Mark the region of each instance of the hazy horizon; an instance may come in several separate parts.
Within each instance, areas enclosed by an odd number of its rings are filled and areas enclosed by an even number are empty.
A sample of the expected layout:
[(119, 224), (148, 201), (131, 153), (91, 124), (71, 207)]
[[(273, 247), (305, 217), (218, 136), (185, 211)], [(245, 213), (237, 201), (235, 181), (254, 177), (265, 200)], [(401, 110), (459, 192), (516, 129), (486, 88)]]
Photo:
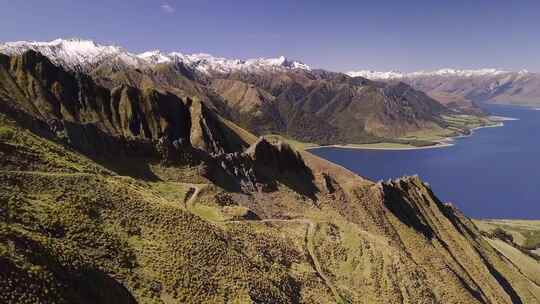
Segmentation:
[(260, 57), (277, 57), (281, 55), (303, 62), (313, 67), (343, 72), (353, 70), (396, 71), (407, 72), (437, 70), (443, 68), (470, 69), (494, 68), (513, 71), (526, 70), (540, 72), (540, 41), (535, 30), (540, 24), (535, 15), (540, 9), (540, 2), (522, 1), (519, 5), (500, 1), (454, 1), (447, 3), (423, 1), (371, 3), (343, 2), (338, 5), (319, 1), (302, 1), (294, 3), (279, 1), (268, 3), (257, 1), (236, 1), (232, 4), (213, 1), (176, 0), (164, 1), (141, 0), (108, 2), (76, 3), (65, 0), (52, 2), (28, 1), (4, 4), (4, 9), (0, 14), (0, 25), (4, 29), (0, 34), (1, 42), (25, 40), (48, 41), (58, 38), (76, 38), (90, 39), (102, 44), (116, 44), (134, 53), (158, 49), (165, 52), (206, 53), (221, 57), (246, 59)]

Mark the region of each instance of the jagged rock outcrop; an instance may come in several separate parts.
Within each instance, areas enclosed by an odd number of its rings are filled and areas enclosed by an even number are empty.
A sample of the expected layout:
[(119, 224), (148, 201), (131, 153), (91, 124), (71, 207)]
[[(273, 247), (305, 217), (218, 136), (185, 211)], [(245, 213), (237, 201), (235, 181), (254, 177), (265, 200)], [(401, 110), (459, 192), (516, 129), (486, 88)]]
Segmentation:
[(244, 154), (252, 160), (257, 167), (265, 167), (269, 169), (277, 170), (278, 173), (288, 172), (299, 172), (299, 173), (308, 169), (305, 164), (300, 154), (294, 150), (287, 144), (281, 141), (277, 142), (276, 144), (272, 144), (262, 137), (247, 149)]
[(215, 154), (211, 162), (211, 166), (206, 174), (209, 178), (220, 175), (223, 172), (242, 189), (248, 191), (275, 191), (277, 186), (277, 181), (284, 183), (296, 191), (313, 198), (316, 190), (314, 184), (314, 177), (311, 171), (304, 162), (301, 155), (287, 144), (280, 141), (274, 144), (270, 143), (263, 137), (261, 137), (243, 152), (239, 152)]
[[(382, 201), (385, 207), (392, 214), (392, 218), (399, 221), (390, 225), (394, 227), (396, 234), (396, 239), (411, 256), (426, 270), (426, 274), (432, 283), (433, 292), (439, 297), (436, 285), (443, 284), (448, 284), (447, 288), (456, 283), (456, 288), (466, 288), (468, 295), (462, 294), (464, 303), (535, 303), (539, 297), (537, 286), (526, 280), (517, 279), (520, 275), (514, 265), (505, 263), (499, 254), (488, 244), (472, 221), (451, 205), (442, 203), (434, 194), (429, 187), (416, 176), (403, 178), (377, 184), (382, 194)], [(434, 277), (444, 278), (444, 282), (439, 280)], [(407, 229), (415, 232), (414, 237)], [(400, 225), (408, 227), (405, 231)], [(419, 239), (418, 235), (424, 236)]]
[(174, 94), (151, 87), (139, 88), (124, 84), (120, 84), (110, 89), (97, 84), (92, 78), (84, 74), (66, 71), (54, 65), (45, 57), (33, 51), (28, 51), (21, 55), (10, 57), (0, 54), (0, 97), (4, 105), (20, 110), (48, 123), (52, 131), (77, 148), (87, 153), (104, 154), (119, 152), (141, 152), (134, 154), (152, 157), (164, 157), (170, 161), (182, 157), (173, 155), (192, 146), (210, 153), (219, 153), (239, 151), (248, 144), (233, 132), (228, 130), (227, 122), (205, 104), (187, 97), (183, 99)]

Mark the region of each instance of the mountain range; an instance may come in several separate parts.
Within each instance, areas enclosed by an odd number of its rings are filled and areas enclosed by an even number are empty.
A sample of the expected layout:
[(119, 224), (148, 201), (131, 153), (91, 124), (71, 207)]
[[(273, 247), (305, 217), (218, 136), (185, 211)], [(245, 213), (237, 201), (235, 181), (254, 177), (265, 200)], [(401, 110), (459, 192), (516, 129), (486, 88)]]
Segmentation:
[(110, 89), (121, 84), (137, 87), (151, 87), (175, 92), (179, 96), (208, 101), (220, 110), (222, 116), (258, 134), (278, 134), (304, 142), (320, 144), (356, 144), (376, 142), (395, 141), (418, 145), (433, 144), (429, 141), (401, 139), (414, 132), (425, 131), (455, 135), (468, 132), (467, 126), (451, 126), (445, 118), (449, 115), (470, 114), (483, 116), (483, 112), (472, 103), (466, 105), (451, 103), (443, 104), (423, 93), (403, 83), (385, 83), (312, 68), (300, 62), (281, 57), (267, 59), (263, 58), (243, 60), (216, 57), (206, 54), (187, 55), (177, 52), (165, 54), (159, 51), (151, 51), (136, 55), (118, 46), (104, 46), (88, 40), (74, 39), (58, 39), (50, 42), (13, 42), (0, 45), (0, 52), (9, 55), (20, 55), (28, 51), (34, 51), (48, 58), (52, 63), (68, 70), (89, 75), (98, 83)]
[(58, 39), (48, 42), (36, 42), (22, 41), (5, 43), (0, 45), (0, 53), (9, 54), (21, 54), (29, 50), (33, 50), (42, 54), (47, 57), (54, 63), (69, 69), (90, 72), (104, 65), (128, 68), (141, 68), (163, 64), (183, 64), (202, 74), (209, 74), (214, 72), (225, 73), (241, 70), (254, 72), (268, 70), (303, 69), (310, 70), (309, 66), (297, 61), (289, 60), (283, 56), (276, 58), (262, 58), (243, 60), (222, 58), (203, 53), (197, 54), (183, 54), (179, 52), (172, 52), (165, 54), (158, 50), (150, 51), (139, 54), (132, 53), (121, 47), (113, 45), (104, 45), (88, 40), (73, 38), (75, 39)]
[[(316, 69), (302, 63), (282, 56), (275, 58), (260, 58), (243, 60), (218, 57), (203, 53), (195, 54), (184, 54), (180, 52), (164, 53), (158, 50), (134, 54), (121, 47), (110, 45), (102, 45), (90, 40), (78, 39), (58, 39), (48, 42), (33, 42), (23, 41), (0, 44), (0, 53), (8, 54), (21, 54), (25, 51), (32, 50), (39, 52), (48, 57), (52, 62), (68, 69), (91, 73), (103, 69), (121, 70), (126, 68), (143, 69), (163, 64), (170, 65), (181, 65), (198, 74), (208, 77), (218, 74), (245, 73), (284, 72), (295, 70), (309, 72)], [(492, 102), (537, 105), (540, 95), (539, 87), (540, 75), (524, 70), (515, 72), (496, 69), (464, 70), (447, 68), (434, 71), (423, 71), (408, 73), (403, 73), (396, 71), (382, 72), (363, 70), (344, 73), (352, 77), (360, 77), (376, 81), (399, 81), (404, 82), (445, 104), (470, 102)]]
[(515, 72), (495, 69), (465, 70), (451, 69), (442, 69), (429, 72), (424, 71), (409, 73), (365, 71), (353, 71), (346, 73), (354, 77), (358, 76), (379, 81), (399, 81), (404, 82), (440, 101), (448, 103), (453, 102), (459, 103), (470, 102), (489, 102), (530, 106), (540, 106), (540, 74), (523, 70)]

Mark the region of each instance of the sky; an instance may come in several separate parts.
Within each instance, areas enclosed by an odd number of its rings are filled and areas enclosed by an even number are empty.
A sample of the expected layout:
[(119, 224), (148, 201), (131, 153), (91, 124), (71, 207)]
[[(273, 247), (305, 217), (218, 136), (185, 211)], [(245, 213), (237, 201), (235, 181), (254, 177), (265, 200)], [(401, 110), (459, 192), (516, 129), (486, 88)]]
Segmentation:
[(276, 57), (282, 55), (308, 64), (313, 67), (339, 71), (367, 69), (380, 71), (395, 70), (406, 72), (444, 68), (494, 68), (540, 72), (540, 1), (460, 0), (406, 0), (396, 1), (374, 0), (367, 1), (279, 0), (217, 0), (91, 0), (0, 0), (0, 42), (25, 40), (48, 41), (57, 38), (86, 38), (104, 44), (116, 44), (136, 53), (154, 49), (192, 53), (202, 52), (230, 58)]

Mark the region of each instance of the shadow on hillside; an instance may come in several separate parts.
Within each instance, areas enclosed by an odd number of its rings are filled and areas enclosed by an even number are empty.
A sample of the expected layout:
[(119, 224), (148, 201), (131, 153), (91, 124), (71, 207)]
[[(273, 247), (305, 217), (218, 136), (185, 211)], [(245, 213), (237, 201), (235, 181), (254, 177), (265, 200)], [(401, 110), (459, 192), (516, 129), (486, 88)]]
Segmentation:
[(242, 188), (243, 178), (236, 176), (230, 172), (229, 172), (219, 163), (220, 159), (215, 159), (211, 157), (205, 151), (200, 150), (200, 154), (199, 154), (202, 159), (203, 169), (200, 173), (214, 184), (223, 189), (229, 192), (242, 192)]
[[(407, 192), (392, 184), (383, 183), (384, 200), (384, 204), (392, 213), (395, 216), (403, 223), (421, 233), (427, 238), (430, 239), (434, 237), (434, 232), (425, 219), (421, 210), (420, 210), (406, 199), (408, 196)], [(404, 183), (402, 186), (406, 186)]]
[(102, 166), (118, 174), (151, 181), (156, 181), (160, 178), (154, 174), (149, 166), (152, 161), (157, 161), (158, 155), (154, 145), (151, 141), (142, 139), (132, 140), (112, 136), (104, 132), (93, 124), (81, 124), (64, 121), (64, 128), (67, 138), (68, 144)]
[[(103, 167), (117, 174), (150, 181), (157, 181), (161, 179), (152, 171), (151, 164), (161, 162), (159, 151), (152, 141), (138, 138), (132, 140), (111, 135), (101, 130), (94, 124), (89, 123), (83, 124), (57, 120), (44, 121), (18, 109), (13, 108), (4, 103), (0, 102), (0, 111), (16, 121), (19, 126), (29, 130), (38, 136), (60, 144), (69, 149), (77, 151)], [(190, 163), (204, 167), (201, 174), (218, 186), (230, 192), (240, 192), (244, 189), (256, 190), (261, 185), (263, 191), (276, 191), (281, 184), (302, 195), (315, 201), (318, 190), (314, 183), (314, 177), (310, 168), (306, 166), (300, 155), (287, 146), (283, 146), (279, 150), (266, 142), (261, 145), (262, 150), (257, 152), (257, 157), (251, 158), (239, 153), (230, 153), (224, 154), (225, 158), (229, 155), (230, 159), (212, 157), (208, 152), (192, 147), (185, 153), (190, 155)], [(222, 163), (225, 159), (226, 165)]]
[(450, 267), (449, 269), (458, 279), (464, 288), (476, 299), (481, 303), (485, 304), (486, 302), (483, 298), (481, 292), (471, 287), (468, 282), (452, 269)]
[(161, 180), (152, 170), (150, 166), (152, 161), (148, 159), (142, 158), (138, 158), (122, 157), (121, 159), (115, 160), (89, 157), (94, 161), (109, 170), (119, 175), (126, 176), (147, 181), (155, 182)]
[(518, 294), (514, 289), (508, 280), (487, 260), (483, 254), (481, 254), (477, 249), (477, 252), (482, 260), (487, 267), (491, 275), (496, 279), (499, 284), (505, 291), (509, 296), (510, 297), (513, 304), (522, 304), (523, 302)]
[(300, 170), (288, 171), (280, 171), (275, 168), (259, 167), (256, 170), (258, 176), (264, 184), (267, 192), (277, 191), (280, 183), (295, 192), (301, 195), (305, 196), (314, 201), (318, 200), (317, 199), (316, 195), (319, 191), (314, 182), (314, 176), (310, 168), (306, 167)]
[(271, 192), (278, 191), (280, 184), (299, 194), (307, 197), (313, 200), (317, 200), (316, 193), (319, 191), (314, 182), (314, 176), (310, 168), (305, 165), (299, 154), (295, 153), (283, 153), (277, 152), (272, 146), (268, 145), (269, 153), (258, 151), (257, 156), (251, 155), (247, 152), (241, 153), (225, 153), (215, 157), (212, 157), (205, 152), (201, 151), (201, 161), (206, 167), (201, 174), (218, 186), (230, 192), (256, 191)]
[[(24, 236), (10, 234), (6, 236), (18, 250), (24, 253), (24, 262), (35, 267), (39, 271), (48, 273), (48, 281), (41, 280), (36, 274), (30, 273), (27, 269), (5, 257), (0, 258), (0, 276), (5, 280), (10, 280), (16, 282), (23, 282), (27, 284), (17, 284), (9, 292), (15, 295), (26, 294), (28, 285), (36, 287), (40, 290), (45, 290), (49, 292), (35, 294), (45, 303), (55, 303), (62, 299), (70, 303), (80, 303), (84, 304), (97, 303), (137, 304), (137, 302), (131, 293), (120, 283), (104, 272), (90, 266), (74, 267), (62, 261), (46, 247), (39, 242)], [(59, 283), (56, 287), (48, 282)]]
[(80, 124), (64, 121), (53, 120), (46, 122), (18, 109), (11, 107), (6, 102), (0, 102), (0, 112), (4, 114), (16, 122), (18, 126), (27, 130), (40, 137), (62, 145), (67, 149), (71, 149), (83, 154), (87, 157), (105, 168), (118, 174), (154, 181), (159, 179), (151, 170), (149, 165), (152, 160), (155, 160), (157, 155), (152, 143), (145, 141), (130, 141), (120, 138), (114, 137), (102, 131), (93, 124)]

